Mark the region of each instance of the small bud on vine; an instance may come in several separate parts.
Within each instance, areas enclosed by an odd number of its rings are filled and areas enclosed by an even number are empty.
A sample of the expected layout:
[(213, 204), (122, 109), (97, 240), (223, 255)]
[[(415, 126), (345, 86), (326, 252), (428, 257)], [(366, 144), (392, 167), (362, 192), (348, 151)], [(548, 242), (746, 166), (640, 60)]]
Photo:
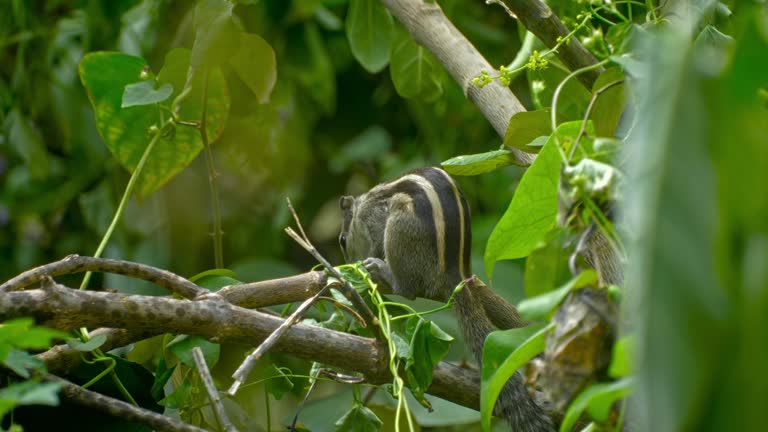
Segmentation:
[(142, 81), (148, 80), (148, 79), (152, 78), (152, 75), (150, 66), (146, 65), (142, 68), (142, 69), (138, 78)]
[(472, 83), (477, 86), (481, 88), (488, 84), (492, 82), (492, 80), (486, 70), (481, 70), (480, 74), (472, 79)]
[(534, 71), (538, 71), (546, 69), (548, 65), (548, 60), (544, 59), (537, 50), (534, 50), (532, 54), (529, 59), (528, 63), (526, 65), (529, 70)]
[(500, 80), (503, 86), (509, 86), (511, 83), (513, 77), (511, 72), (513, 72), (505, 66), (502, 65), (500, 68)]

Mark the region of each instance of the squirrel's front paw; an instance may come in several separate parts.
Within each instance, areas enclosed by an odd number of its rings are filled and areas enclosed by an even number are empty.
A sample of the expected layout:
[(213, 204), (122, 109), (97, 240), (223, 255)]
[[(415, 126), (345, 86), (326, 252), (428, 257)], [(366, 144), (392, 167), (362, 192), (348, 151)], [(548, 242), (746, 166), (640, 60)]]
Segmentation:
[(370, 274), (372, 279), (377, 284), (382, 286), (378, 287), (385, 292), (392, 292), (392, 276), (391, 271), (387, 263), (382, 259), (373, 257), (369, 257), (363, 261), (363, 265)]

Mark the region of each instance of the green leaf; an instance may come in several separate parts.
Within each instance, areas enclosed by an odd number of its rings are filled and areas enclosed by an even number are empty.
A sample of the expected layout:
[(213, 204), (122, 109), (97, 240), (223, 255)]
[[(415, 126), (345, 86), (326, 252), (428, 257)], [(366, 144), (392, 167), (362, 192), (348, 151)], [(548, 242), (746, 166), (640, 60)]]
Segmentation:
[(220, 65), (236, 53), (240, 42), (239, 32), (232, 19), (232, 11), (235, 3), (225, 0), (200, 0), (195, 7), (194, 26), (196, 33), (191, 56), (191, 65), (196, 68), (203, 66), (210, 67)]
[(285, 394), (293, 389), (294, 385), (288, 376), (286, 376), (284, 372), (273, 363), (270, 363), (264, 372), (265, 384), (267, 392), (273, 395), (277, 400), (281, 400)]
[(571, 291), (577, 289), (598, 283), (598, 275), (592, 268), (584, 271), (561, 287), (553, 291), (528, 299), (521, 301), (518, 306), (518, 310), (521, 316), (526, 320), (538, 320), (545, 319), (552, 313)]
[(50, 174), (50, 162), (48, 152), (39, 132), (34, 129), (27, 118), (26, 118), (18, 107), (14, 107), (8, 114), (3, 125), (4, 130), (8, 140), (12, 147), (21, 158), (27, 166), (33, 179), (44, 179)]
[(378, 432), (380, 429), (383, 423), (370, 409), (362, 405), (356, 404), (336, 422), (334, 430), (336, 432)]
[(438, 73), (440, 65), (428, 50), (414, 41), (405, 29), (398, 26), (392, 47), (390, 65), (390, 73), (392, 81), (399, 95), (404, 98), (416, 98), (423, 102), (431, 102), (442, 96), (443, 90)]
[[(58, 393), (60, 389), (60, 384), (53, 382), (47, 382), (41, 383), (36, 380), (30, 380), (24, 382), (12, 384), (4, 388), (0, 389), (0, 400), (8, 401), (12, 401), (14, 406), (23, 405), (40, 405), (57, 406), (59, 403)], [(2, 410), (0, 410), (0, 418), (2, 418)]]
[(626, 378), (610, 383), (604, 383), (594, 384), (578, 395), (572, 402), (568, 408), (559, 430), (561, 432), (570, 432), (585, 409), (595, 421), (601, 422), (607, 420), (610, 413), (611, 408), (616, 401), (627, 396), (633, 391), (635, 381), (631, 378)]
[(167, 344), (167, 348), (179, 358), (185, 365), (196, 368), (196, 365), (192, 353), (192, 349), (196, 347), (200, 347), (203, 353), (204, 358), (209, 369), (214, 367), (218, 361), (220, 353), (220, 345), (215, 343), (210, 342), (203, 338), (198, 336), (179, 335)]
[(558, 191), (562, 159), (557, 146), (556, 138), (564, 143), (567, 138), (573, 139), (578, 133), (581, 126), (580, 120), (561, 124), (551, 136), (532, 165), (524, 174), (507, 210), (494, 229), (488, 241), (484, 257), (486, 272), (490, 279), (496, 261), (504, 259), (514, 259), (524, 257), (531, 253), (555, 225), (558, 208)]
[(489, 152), (471, 155), (463, 155), (452, 158), (441, 163), (441, 167), (451, 175), (469, 176), (477, 175), (491, 172), (503, 167), (516, 164), (514, 155), (510, 150), (503, 149)]
[(98, 348), (105, 343), (107, 339), (106, 335), (98, 335), (91, 338), (86, 342), (82, 342), (80, 339), (72, 338), (67, 338), (66, 341), (69, 346), (73, 349), (79, 351), (85, 352), (89, 352), (94, 350)]
[(550, 135), (552, 130), (551, 117), (551, 108), (545, 108), (534, 111), (526, 111), (515, 113), (511, 118), (504, 137), (504, 145), (531, 153), (538, 153), (542, 148), (529, 145), (535, 140), (540, 137), (546, 137)]
[(392, 18), (389, 13), (378, 0), (350, 0), (350, 4), (346, 19), (346, 31), (352, 54), (369, 73), (376, 73), (382, 70), (390, 61), (390, 49), (393, 27)]
[[(617, 84), (603, 91), (597, 98), (590, 114), (590, 118), (594, 124), (595, 132), (598, 136), (609, 137), (613, 137), (617, 126), (624, 109), (624, 101), (625, 89), (624, 84)], [(600, 75), (593, 85), (592, 89), (593, 95), (605, 86), (625, 78), (623, 70), (619, 67), (614, 67), (606, 70)]]
[(523, 365), (544, 350), (546, 336), (552, 326), (531, 325), (526, 327), (492, 332), (486, 339), (483, 349), (483, 358), (480, 402), (481, 410), (481, 422), (484, 430), (490, 430), (490, 425), (493, 409), (497, 399), (508, 379)]
[(236, 278), (236, 274), (232, 271), (228, 269), (212, 269), (197, 274), (189, 279), (189, 280), (202, 287), (211, 290), (213, 293), (226, 286), (243, 284)]
[(155, 401), (161, 401), (164, 396), (164, 388), (176, 368), (176, 364), (168, 369), (164, 354), (159, 356), (159, 357), (158, 365), (155, 371), (153, 384), (150, 391), (151, 395)]
[(335, 173), (340, 173), (345, 170), (354, 163), (363, 162), (372, 162), (383, 157), (389, 150), (391, 146), (391, 138), (387, 130), (378, 125), (373, 125), (368, 128), (348, 141), (334, 157), (330, 160), (329, 165), (330, 170)]
[(253, 93), (259, 103), (268, 103), (277, 78), (277, 67), (274, 49), (265, 40), (258, 35), (240, 32), (239, 37), (240, 41), (238, 49), (230, 59), (229, 63), (239, 77)]
[(65, 339), (69, 335), (61, 331), (34, 325), (33, 319), (29, 318), (17, 318), (3, 323), (0, 327), (0, 343), (8, 344), (21, 349), (46, 349), (51, 347), (54, 339)]
[(158, 402), (160, 405), (170, 409), (179, 409), (189, 407), (194, 397), (192, 390), (192, 385), (190, 380), (184, 380), (182, 383), (174, 388), (173, 392)]
[[(148, 133), (151, 126), (158, 126), (160, 122), (157, 106), (136, 106), (121, 108), (123, 92), (126, 85), (136, 82), (147, 63), (143, 59), (119, 53), (95, 52), (87, 55), (82, 59), (79, 69), (81, 80), (86, 89), (95, 114), (97, 129), (109, 150), (122, 166), (132, 172), (136, 167), (151, 138)], [(197, 130), (193, 128), (178, 126), (175, 131), (162, 137), (150, 156), (136, 185), (136, 193), (141, 198), (153, 193), (190, 163), (202, 149), (202, 141)], [(223, 129), (229, 110), (229, 97), (223, 75), (217, 68), (211, 72), (209, 90), (207, 127), (209, 131), (209, 139), (213, 142)], [(189, 66), (189, 50), (176, 49), (167, 53), (165, 66), (158, 76), (159, 81), (170, 83), (177, 94), (183, 88)], [(192, 92), (181, 106), (180, 114), (183, 119), (199, 119), (202, 111), (203, 74), (197, 74), (193, 83)]]
[(149, 79), (135, 83), (126, 85), (122, 98), (121, 108), (135, 106), (148, 105), (161, 102), (167, 100), (173, 92), (173, 87), (169, 84), (164, 84), (155, 90), (155, 80)]
[(38, 372), (45, 373), (46, 371), (45, 363), (33, 355), (21, 350), (13, 348), (5, 357), (2, 363), (18, 375), (24, 378), (30, 378), (29, 368)]
[(533, 250), (526, 260), (524, 279), (524, 285), (526, 297), (534, 297), (552, 291), (555, 287), (564, 282), (571, 274), (568, 265), (570, 251), (566, 246), (567, 236), (561, 228), (556, 228), (551, 232), (547, 234), (548, 239)]
[(634, 335), (629, 335), (621, 338), (614, 343), (612, 350), (612, 354), (611, 361), (608, 372), (609, 376), (616, 378), (624, 377), (635, 373), (636, 368), (634, 363), (637, 354), (636, 343), (636, 339)]
[(432, 373), (435, 366), (447, 353), (453, 338), (442, 330), (434, 323), (417, 316), (408, 319), (406, 323), (406, 336), (409, 341), (409, 355), (405, 366), (411, 391), (418, 400), (422, 400), (425, 392), (432, 382)]
[(281, 68), (285, 67), (286, 75), (293, 77), (300, 83), (306, 93), (314, 102), (318, 104), (324, 114), (331, 114), (335, 111), (336, 103), (336, 77), (333, 64), (325, 40), (315, 24), (308, 24), (303, 26), (289, 37), (286, 52), (280, 59), (285, 59), (281, 64)]

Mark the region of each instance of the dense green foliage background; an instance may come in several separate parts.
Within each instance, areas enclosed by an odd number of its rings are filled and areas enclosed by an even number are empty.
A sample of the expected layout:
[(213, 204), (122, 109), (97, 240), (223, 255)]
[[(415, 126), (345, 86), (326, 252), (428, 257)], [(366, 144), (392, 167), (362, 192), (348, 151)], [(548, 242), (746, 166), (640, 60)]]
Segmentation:
[[(558, 151), (577, 135), (592, 90), (572, 79), (559, 97), (557, 132), (551, 132), (546, 116), (517, 124), (520, 129), (544, 127), (550, 136), (531, 171), (549, 180), (544, 212), (549, 217), (534, 236), (524, 223), (522, 247), (502, 237), (488, 242), (495, 225), (518, 227), (532, 207), (510, 201), (514, 190), (522, 203), (541, 198), (542, 183), (519, 181), (523, 170), (512, 166), (479, 176), (458, 178), (473, 214), (473, 270), (484, 278), (497, 259), (531, 257), (497, 262), (492, 287), (512, 300), (543, 294), (537, 302), (522, 303), (520, 310), (546, 320), (571, 289), (596, 282), (591, 271), (554, 290), (570, 279), (564, 251), (588, 224), (613, 205), (620, 218), (620, 238), (628, 247), (627, 292), (615, 287), (611, 297), (623, 301), (623, 339), (613, 358), (625, 361), (618, 376), (625, 392), (637, 382), (636, 419), (654, 430), (757, 430), (768, 422), (765, 365), (768, 361), (768, 202), (764, 193), (768, 180), (768, 15), (764, 1), (678, 1), (657, 9), (655, 2), (612, 2), (550, 1), (552, 8), (598, 60), (611, 59), (606, 80), (626, 77), (627, 113), (614, 131), (624, 98), (602, 97), (582, 145), (562, 184)], [(342, 261), (337, 244), (339, 195), (361, 193), (375, 184), (416, 167), (434, 165), (458, 155), (498, 150), (502, 140), (436, 61), (427, 55), (429, 85), (415, 88), (406, 61), (417, 50), (399, 24), (394, 24), (391, 40), (358, 37), (365, 31), (354, 19), (369, 2), (340, 0), (238, 1), (232, 13), (239, 30), (261, 37), (274, 51), (277, 75), (273, 92), (260, 92), (252, 78), (270, 62), (269, 56), (253, 55), (211, 74), (212, 119), (213, 159), (218, 177), (224, 235), (224, 266), (245, 282), (302, 273), (315, 262), (282, 233), (290, 218), (284, 197), (290, 197), (321, 252), (334, 264)], [(28, 268), (75, 253), (90, 256), (96, 249), (117, 208), (137, 156), (109, 152), (122, 129), (93, 117), (106, 112), (99, 102), (97, 75), (83, 56), (96, 51), (116, 51), (144, 58), (152, 70), (181, 90), (187, 63), (218, 62), (216, 48), (186, 54), (174, 48), (195, 46), (204, 27), (195, 21), (194, 7), (222, 1), (39, 1), (7, 0), (0, 9), (0, 282)], [(191, 151), (169, 179), (142, 179), (104, 255), (149, 264), (189, 277), (214, 266), (213, 205), (205, 156)], [(500, 9), (478, 2), (440, 1), (448, 17), (493, 65), (509, 64), (522, 45), (524, 31)], [(242, 423), (253, 427), (288, 420), (304, 390), (300, 377), (291, 390), (282, 377), (251, 387), (240, 396)], [(516, 74), (508, 84), (529, 110), (551, 107), (552, 91), (567, 73), (551, 56), (549, 67)], [(326, 386), (301, 416), (311, 430), (327, 430), (348, 409), (351, 389)], [(188, 347), (207, 341), (165, 338), (139, 343), (127, 358), (155, 369), (155, 377), (168, 369), (157, 352), (172, 352), (182, 361)], [(124, 293), (167, 294), (154, 286), (114, 275), (94, 275), (91, 289), (117, 289)], [(436, 416), (414, 409), (421, 426), (443, 426), (477, 419), (476, 413), (440, 405)], [(214, 373), (226, 380), (242, 357), (244, 348), (210, 346), (219, 361)], [(563, 231), (553, 230), (557, 199), (565, 191), (573, 201)], [(139, 75), (143, 60), (122, 56), (113, 74)], [(24, 349), (45, 347), (54, 335), (42, 332), (32, 345), (0, 337), (0, 342)], [(598, 172), (572, 171), (578, 161), (603, 155)], [(274, 364), (290, 365), (295, 374), (306, 373), (309, 365), (276, 354)], [(194, 385), (165, 406), (187, 409)], [(627, 180), (600, 190), (594, 183), (605, 173)], [(458, 334), (450, 313), (434, 319), (451, 334)], [(389, 425), (394, 422), (381, 391), (378, 415)], [(447, 359), (468, 359), (463, 345), (453, 343)], [(280, 376), (271, 362), (257, 373), (262, 378)], [(544, 347), (544, 332), (527, 349), (532, 356)], [(133, 385), (151, 377), (147, 369), (138, 367)], [(292, 396), (266, 410), (267, 402), (286, 392)], [(196, 149), (194, 139), (176, 135), (177, 141)], [(594, 419), (594, 401), (580, 401)], [(158, 154), (177, 155), (159, 141)], [(172, 379), (177, 389), (186, 385), (178, 372)], [(76, 287), (80, 279), (63, 277), (60, 281)], [(603, 401), (604, 420), (614, 399)], [(83, 84), (96, 96), (92, 106)], [(376, 11), (380, 25), (389, 15)], [(543, 270), (530, 263), (553, 264)], [(13, 324), (28, 330), (29, 321)], [(271, 413), (270, 420), (251, 413)], [(398, 48), (383, 53), (377, 46)]]

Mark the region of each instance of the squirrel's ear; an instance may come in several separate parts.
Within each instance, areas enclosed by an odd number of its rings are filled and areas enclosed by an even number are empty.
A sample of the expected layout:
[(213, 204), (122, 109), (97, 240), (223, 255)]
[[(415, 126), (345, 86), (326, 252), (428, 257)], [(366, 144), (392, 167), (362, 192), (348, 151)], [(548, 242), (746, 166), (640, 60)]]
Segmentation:
[(353, 204), (354, 200), (354, 197), (350, 196), (342, 196), (339, 201), (339, 205), (342, 210), (346, 210), (351, 208)]

